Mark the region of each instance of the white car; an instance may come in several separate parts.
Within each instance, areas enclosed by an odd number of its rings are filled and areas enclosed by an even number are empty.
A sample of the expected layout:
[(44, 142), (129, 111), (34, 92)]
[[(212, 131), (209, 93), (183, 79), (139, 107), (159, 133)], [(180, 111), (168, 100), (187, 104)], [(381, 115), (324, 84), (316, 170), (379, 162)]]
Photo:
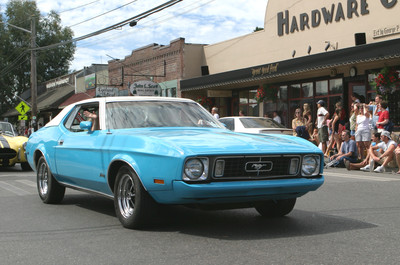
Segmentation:
[(239, 116), (235, 117), (225, 117), (218, 120), (225, 125), (228, 129), (236, 132), (251, 133), (263, 133), (280, 134), (293, 135), (293, 130), (287, 128), (283, 125), (277, 122), (270, 118), (257, 117), (245, 116)]

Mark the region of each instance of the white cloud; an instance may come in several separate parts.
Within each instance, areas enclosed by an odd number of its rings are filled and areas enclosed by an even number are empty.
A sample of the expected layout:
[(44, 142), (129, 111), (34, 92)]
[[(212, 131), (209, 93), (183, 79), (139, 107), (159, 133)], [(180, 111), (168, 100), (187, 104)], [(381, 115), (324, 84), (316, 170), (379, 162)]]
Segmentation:
[[(106, 54), (120, 59), (130, 55), (133, 50), (154, 43), (168, 45), (171, 40), (181, 37), (185, 38), (187, 43), (198, 43), (211, 44), (250, 33), (257, 27), (263, 27), (266, 8), (268, 0), (237, 0), (233, 1), (219, 0), (183, 0), (182, 2), (142, 20), (133, 28), (126, 26), (119, 30), (115, 30), (77, 43), (77, 48), (71, 68), (77, 70), (95, 63), (106, 63), (110, 59)], [(45, 14), (52, 10), (60, 12), (63, 26), (70, 26), (104, 13), (133, 1), (133, 0), (116, 1), (98, 0), (70, 0), (66, 1), (56, 0), (37, 0), (37, 5), (40, 11)], [(80, 37), (123, 21), (166, 2), (166, 0), (137, 0), (131, 4), (102, 16), (72, 27), (75, 37)], [(7, 0), (0, 0), (0, 11), (4, 12)], [(61, 11), (74, 9), (70, 11), (62, 12)]]

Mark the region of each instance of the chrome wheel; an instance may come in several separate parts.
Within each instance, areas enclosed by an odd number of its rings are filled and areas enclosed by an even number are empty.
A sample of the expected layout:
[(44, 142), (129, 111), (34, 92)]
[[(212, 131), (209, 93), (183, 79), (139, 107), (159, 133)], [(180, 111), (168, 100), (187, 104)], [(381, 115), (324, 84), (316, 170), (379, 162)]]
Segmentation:
[(45, 196), (48, 192), (48, 181), (49, 177), (48, 170), (46, 163), (41, 163), (39, 166), (37, 174), (38, 180), (38, 185), (39, 191), (42, 196)]
[(118, 190), (117, 198), (118, 202), (119, 210), (121, 214), (124, 218), (129, 218), (134, 213), (135, 209), (135, 185), (134, 181), (130, 175), (128, 174), (124, 174), (121, 178), (118, 184), (118, 187), (117, 192)]

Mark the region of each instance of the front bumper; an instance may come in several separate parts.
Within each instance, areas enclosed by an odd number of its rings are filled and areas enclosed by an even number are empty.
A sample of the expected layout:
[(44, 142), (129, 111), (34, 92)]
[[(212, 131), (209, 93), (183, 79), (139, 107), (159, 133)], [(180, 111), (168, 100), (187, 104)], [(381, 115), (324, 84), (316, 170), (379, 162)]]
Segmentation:
[(283, 199), (300, 197), (308, 192), (318, 189), (324, 183), (324, 176), (310, 179), (306, 178), (286, 179), (251, 181), (242, 181), (216, 182), (200, 184), (189, 184), (182, 181), (173, 181), (173, 190), (161, 191), (149, 191), (150, 195), (159, 203), (166, 204), (202, 204), (225, 203), (232, 203), (249, 202), (276, 199)]

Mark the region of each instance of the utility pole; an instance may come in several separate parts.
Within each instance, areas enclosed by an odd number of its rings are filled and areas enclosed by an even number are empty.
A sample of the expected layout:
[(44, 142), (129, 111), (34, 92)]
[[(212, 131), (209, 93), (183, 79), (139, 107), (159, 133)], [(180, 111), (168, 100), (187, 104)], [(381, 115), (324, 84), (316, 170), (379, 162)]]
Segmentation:
[(32, 125), (35, 132), (37, 129), (37, 78), (36, 57), (36, 27), (35, 18), (33, 15), (31, 18), (31, 32), (30, 30), (31, 36), (31, 77), (30, 75), (31, 81), (31, 102), (32, 110), (31, 108), (32, 121)]

